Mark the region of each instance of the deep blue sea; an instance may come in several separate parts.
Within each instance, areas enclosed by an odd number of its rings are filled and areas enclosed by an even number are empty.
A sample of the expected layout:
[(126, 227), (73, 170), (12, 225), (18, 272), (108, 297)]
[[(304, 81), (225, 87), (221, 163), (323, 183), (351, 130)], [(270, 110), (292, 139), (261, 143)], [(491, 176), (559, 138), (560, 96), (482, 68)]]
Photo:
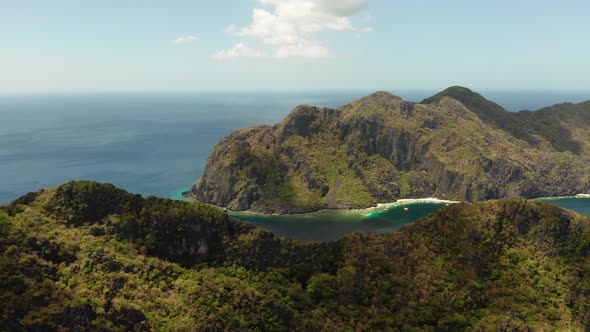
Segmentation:
[[(89, 179), (112, 183), (131, 192), (166, 197), (177, 198), (202, 174), (208, 154), (217, 141), (234, 130), (256, 124), (274, 124), (280, 122), (298, 103), (329, 107), (336, 107), (368, 94), (373, 91), (349, 91), (345, 92), (236, 93), (141, 93), (0, 95), (0, 204), (9, 202), (25, 193), (77, 179)], [(338, 214), (322, 215), (311, 222), (309, 218), (293, 218), (284, 220), (256, 218), (251, 221), (281, 234), (303, 239), (318, 240), (332, 239), (353, 231), (388, 232), (440, 206), (427, 204), (419, 209), (422, 213), (401, 208), (400, 214), (385, 211), (376, 218), (358, 214), (353, 219)], [(590, 92), (521, 92), (484, 91), (483, 95), (510, 110), (535, 109), (561, 102), (578, 102), (590, 99)], [(419, 101), (436, 93), (436, 91), (400, 91), (390, 91), (410, 101)], [(579, 211), (588, 213), (587, 203)]]

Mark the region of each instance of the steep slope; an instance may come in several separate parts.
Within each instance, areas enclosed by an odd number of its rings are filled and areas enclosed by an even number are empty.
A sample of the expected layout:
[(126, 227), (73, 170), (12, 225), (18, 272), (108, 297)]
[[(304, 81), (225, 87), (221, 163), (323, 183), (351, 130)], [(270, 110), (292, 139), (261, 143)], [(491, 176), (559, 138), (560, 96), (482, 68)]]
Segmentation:
[(525, 123), (529, 124), (530, 131), (539, 136), (543, 136), (557, 151), (570, 151), (577, 154), (590, 156), (590, 100), (579, 104), (566, 103), (550, 106), (534, 112), (522, 111), (515, 114), (517, 118), (520, 118)]
[[(276, 292), (288, 292), (281, 285), (273, 286), (275, 282), (291, 285), (280, 273), (290, 272), (289, 277), (307, 279), (312, 273), (321, 272), (333, 273), (339, 260), (336, 243), (304, 243), (275, 237), (270, 233), (239, 221), (230, 219), (218, 209), (198, 203), (189, 203), (130, 194), (109, 184), (84, 181), (67, 183), (58, 187), (29, 194), (0, 209), (0, 330), (16, 331), (27, 330), (41, 331), (52, 330), (148, 331), (153, 330), (210, 330), (225, 327), (256, 327), (271, 331), (283, 326), (292, 326), (289, 321), (293, 308), (284, 308), (282, 295)], [(303, 291), (294, 287), (289, 294), (296, 296)]]
[(456, 204), (445, 208), (396, 232), (383, 236), (354, 234), (332, 243), (310, 244), (275, 237), (270, 233), (230, 219), (218, 210), (201, 204), (140, 197), (108, 185), (91, 182), (72, 182), (59, 187), (30, 194), (0, 209), (0, 326), (7, 330), (99, 330), (103, 331), (196, 330), (288, 330), (292, 331), (387, 330), (582, 330), (590, 326), (590, 255), (590, 218), (546, 204), (519, 199)]
[(526, 141), (530, 144), (542, 150), (563, 152), (569, 151), (575, 154), (590, 155), (590, 101), (578, 104), (566, 103), (556, 105), (532, 112), (531, 111), (509, 112), (497, 104), (466, 88), (457, 86), (449, 88), (421, 102), (428, 104), (435, 102), (444, 97), (451, 97), (461, 102), (468, 108), (478, 115), (482, 121), (496, 128), (503, 129), (515, 137)]
[(486, 123), (491, 124), (498, 128), (507, 129), (512, 135), (522, 133), (522, 130), (519, 131), (517, 127), (513, 125), (515, 118), (512, 113), (507, 111), (499, 105), (487, 99), (481, 95), (467, 88), (458, 86), (454, 86), (446, 89), (443, 91), (433, 96), (422, 101), (421, 104), (432, 104), (437, 102), (446, 97), (452, 98), (460, 102), (476, 114), (480, 119)]
[[(511, 124), (512, 115), (480, 96), (462, 88), (452, 88), (420, 104), (410, 103), (388, 93), (379, 92), (337, 109), (322, 109), (305, 105), (295, 108), (283, 122), (275, 126), (261, 126), (239, 130), (220, 141), (213, 150), (208, 160), (205, 173), (188, 194), (198, 200), (237, 210), (248, 210), (267, 213), (283, 213), (306, 212), (325, 208), (334, 209), (365, 207), (402, 198), (432, 197), (473, 201), (495, 198), (557, 196), (590, 192), (590, 157), (578, 155), (568, 151), (561, 153), (550, 147), (543, 149), (531, 145), (532, 138), (512, 135), (506, 124)], [(585, 139), (584, 133), (579, 133), (580, 139)]]

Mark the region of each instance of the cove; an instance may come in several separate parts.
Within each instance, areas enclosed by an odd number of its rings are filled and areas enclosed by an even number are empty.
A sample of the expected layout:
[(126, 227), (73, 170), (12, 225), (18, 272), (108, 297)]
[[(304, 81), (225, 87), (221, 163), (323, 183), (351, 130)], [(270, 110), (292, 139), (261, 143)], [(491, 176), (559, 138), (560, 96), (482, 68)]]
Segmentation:
[(559, 206), (563, 208), (569, 209), (581, 214), (590, 215), (590, 197), (584, 196), (572, 196), (568, 197), (556, 197), (540, 198), (536, 200), (542, 201)]
[[(390, 204), (383, 204), (373, 208), (358, 210), (325, 210), (313, 213), (286, 215), (269, 215), (240, 212), (228, 212), (229, 217), (248, 222), (272, 232), (276, 235), (304, 241), (313, 241), (317, 242), (337, 240), (343, 236), (355, 232), (385, 234), (399, 229), (405, 225), (424, 217), (451, 203), (450, 201), (445, 201), (429, 199), (421, 200), (403, 200)], [(550, 197), (534, 199), (569, 209), (581, 214), (590, 215), (590, 197), (584, 196), (571, 196), (567, 197)], [(169, 195), (170, 199), (186, 200), (182, 193), (190, 188), (184, 187)]]
[(248, 222), (272, 232), (276, 235), (306, 241), (326, 241), (337, 240), (343, 236), (354, 232), (383, 234), (394, 231), (405, 225), (430, 214), (453, 202), (428, 200), (408, 200), (396, 203), (383, 205), (373, 208), (358, 210), (325, 210), (312, 213), (275, 216), (240, 212), (231, 212), (227, 213), (233, 218)]
[[(304, 241), (327, 241), (336, 240), (345, 235), (355, 232), (385, 234), (399, 229), (405, 225), (428, 215), (449, 204), (451, 202), (439, 201), (431, 201), (409, 200), (387, 206), (363, 210), (329, 210), (306, 214), (286, 215), (275, 216), (237, 212), (228, 212), (231, 217), (248, 222), (272, 232), (276, 235)], [(572, 210), (578, 213), (590, 215), (590, 197), (571, 197), (545, 198), (536, 199)]]

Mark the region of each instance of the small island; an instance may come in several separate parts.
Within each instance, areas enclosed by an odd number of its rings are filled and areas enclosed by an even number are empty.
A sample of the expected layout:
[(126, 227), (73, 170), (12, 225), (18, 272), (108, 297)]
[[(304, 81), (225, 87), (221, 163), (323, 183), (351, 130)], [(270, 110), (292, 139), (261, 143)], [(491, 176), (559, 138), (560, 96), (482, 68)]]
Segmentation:
[(419, 103), (408, 102), (387, 92), (378, 92), (335, 109), (321, 108), (305, 105), (297, 106), (282, 123), (272, 126), (258, 126), (239, 130), (222, 139), (211, 152), (203, 175), (185, 195), (200, 201), (224, 207), (229, 210), (276, 214), (304, 213), (326, 209), (352, 209), (369, 207), (402, 199), (435, 197), (440, 199), (472, 202), (500, 198), (531, 198), (590, 194), (590, 101), (578, 104), (565, 103), (534, 111), (507, 112), (499, 105), (464, 87), (451, 87)]

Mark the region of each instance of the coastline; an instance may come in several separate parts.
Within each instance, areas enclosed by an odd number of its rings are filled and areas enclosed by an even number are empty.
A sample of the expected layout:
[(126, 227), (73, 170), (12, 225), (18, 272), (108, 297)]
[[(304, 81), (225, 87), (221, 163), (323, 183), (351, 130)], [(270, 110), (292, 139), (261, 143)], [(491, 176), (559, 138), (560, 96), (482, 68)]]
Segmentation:
[(422, 203), (447, 204), (455, 204), (461, 201), (441, 200), (443, 199), (432, 198), (406, 199), (401, 199), (395, 202), (387, 203), (379, 203), (375, 206), (359, 209), (322, 209), (314, 212), (294, 214), (267, 214), (248, 210), (244, 211), (226, 211), (230, 215), (261, 216), (273, 216), (277, 217), (286, 216), (312, 216), (325, 213), (343, 213), (364, 214), (369, 215), (373, 213), (385, 211), (389, 209), (389, 208)]
[[(248, 210), (242, 211), (236, 211), (226, 210), (226, 208), (214, 205), (211, 205), (222, 210), (226, 211), (229, 216), (247, 216), (270, 217), (313, 217), (318, 215), (331, 213), (354, 214), (363, 214), (366, 216), (385, 211), (391, 208), (408, 205), (424, 203), (441, 204), (446, 204), (446, 205), (459, 203), (462, 201), (457, 201), (441, 199), (434, 197), (427, 197), (429, 198), (401, 199), (394, 202), (386, 203), (378, 203), (374, 206), (358, 209), (323, 209), (311, 212), (303, 213), (287, 214), (265, 213)], [(541, 197), (529, 199), (532, 201), (536, 201), (568, 199), (590, 199), (590, 194), (578, 194), (571, 196)], [(182, 195), (184, 201), (197, 201), (193, 198)], [(186, 193), (186, 187), (181, 190), (185, 191), (182, 194)]]
[(590, 198), (590, 194), (575, 194), (577, 195), (570, 196), (566, 196), (546, 197), (542, 197), (531, 199), (532, 200), (549, 200), (568, 199), (586, 199)]

